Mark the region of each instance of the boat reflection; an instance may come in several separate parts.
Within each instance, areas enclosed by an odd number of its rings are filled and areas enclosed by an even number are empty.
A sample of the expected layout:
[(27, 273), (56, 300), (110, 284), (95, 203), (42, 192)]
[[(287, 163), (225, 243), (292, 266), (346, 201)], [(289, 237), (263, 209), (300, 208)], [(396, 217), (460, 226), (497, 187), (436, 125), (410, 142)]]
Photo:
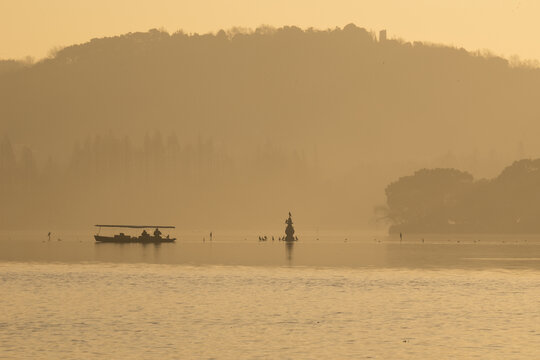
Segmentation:
[(160, 243), (117, 243), (95, 242), (94, 244), (95, 253), (94, 257), (102, 261), (113, 262), (124, 260), (128, 262), (138, 262), (140, 261), (154, 263), (160, 263), (162, 259), (161, 249), (163, 245)]

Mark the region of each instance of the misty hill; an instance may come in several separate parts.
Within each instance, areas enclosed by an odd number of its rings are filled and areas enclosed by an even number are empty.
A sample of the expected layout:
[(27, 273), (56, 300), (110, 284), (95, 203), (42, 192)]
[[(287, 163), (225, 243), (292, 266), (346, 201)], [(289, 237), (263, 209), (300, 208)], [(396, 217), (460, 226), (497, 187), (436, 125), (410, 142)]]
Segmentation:
[[(529, 144), (526, 129), (535, 125), (540, 116), (535, 94), (540, 87), (540, 69), (511, 68), (506, 60), (495, 57), (486, 57), (453, 48), (390, 40), (378, 42), (370, 32), (349, 24), (345, 28), (326, 31), (303, 30), (293, 27), (274, 29), (261, 28), (250, 34), (222, 32), (204, 35), (170, 34), (156, 30), (100, 39), (62, 49), (53, 58), (42, 61), (23, 71), (4, 73), (0, 81), (0, 132), (11, 136), (14, 142), (32, 145), (38, 151), (63, 151), (88, 135), (108, 131), (119, 134), (144, 136), (145, 132), (158, 129), (176, 131), (181, 139), (200, 134), (233, 143), (255, 143), (267, 139), (310, 149), (316, 144), (331, 160), (334, 156), (425, 157), (426, 150), (444, 152), (461, 147), (514, 151), (519, 140)], [(504, 150), (503, 141), (512, 147)]]
[(417, 171), (411, 176), (402, 177), (386, 187), (387, 202), (386, 215), (391, 224), (390, 232), (429, 233), (540, 233), (540, 223), (538, 216), (540, 212), (540, 159), (525, 159), (516, 162), (504, 169), (501, 174), (491, 180), (476, 180), (468, 173), (453, 169), (425, 169)]
[[(323, 31), (290, 27), (275, 29), (262, 27), (250, 33), (231, 31), (205, 35), (177, 33), (171, 34), (156, 30), (93, 40), (59, 50), (54, 56), (32, 65), (4, 61), (0, 67), (0, 135), (9, 140), (15, 159), (20, 162), (31, 154), (39, 175), (50, 162), (58, 165), (58, 175), (63, 176), (74, 161), (76, 149), (95, 142), (96, 137), (129, 138), (138, 149), (149, 134), (174, 134), (181, 148), (194, 148), (209, 141), (229, 159), (226, 166), (237, 187), (215, 175), (219, 190), (212, 199), (206, 198), (205, 187), (196, 182), (192, 184), (192, 194), (200, 209), (191, 215), (187, 204), (180, 213), (193, 219), (207, 218), (204, 223), (217, 223), (224, 212), (241, 226), (249, 220), (279, 218), (288, 207), (300, 209), (305, 213), (295, 216), (296, 221), (314, 227), (362, 227), (372, 220), (372, 207), (384, 202), (384, 186), (393, 179), (422, 166), (459, 167), (481, 176), (495, 174), (507, 163), (520, 157), (540, 155), (540, 145), (536, 140), (540, 127), (540, 110), (536, 95), (540, 87), (540, 70), (522, 66), (512, 66), (504, 59), (443, 46), (393, 40), (379, 41), (372, 33), (351, 24), (343, 28)], [(128, 194), (119, 182), (112, 181), (106, 187), (127, 210), (136, 201), (135, 190)], [(292, 177), (289, 166), (283, 166), (274, 154), (283, 154), (279, 159), (302, 159), (302, 185), (290, 185)], [(159, 199), (166, 199), (165, 194), (179, 194), (182, 183), (164, 185), (157, 176), (147, 185), (159, 191)], [(232, 201), (230, 209), (209, 215), (208, 209), (220, 201)], [(71, 189), (69, 177), (61, 177), (60, 189)], [(101, 209), (97, 203), (85, 216), (95, 218)], [(98, 202), (106, 197), (96, 189), (91, 198)], [(188, 151), (194, 164), (203, 161)], [(166, 210), (152, 205), (157, 216)], [(234, 202), (242, 196), (247, 200), (240, 206)]]

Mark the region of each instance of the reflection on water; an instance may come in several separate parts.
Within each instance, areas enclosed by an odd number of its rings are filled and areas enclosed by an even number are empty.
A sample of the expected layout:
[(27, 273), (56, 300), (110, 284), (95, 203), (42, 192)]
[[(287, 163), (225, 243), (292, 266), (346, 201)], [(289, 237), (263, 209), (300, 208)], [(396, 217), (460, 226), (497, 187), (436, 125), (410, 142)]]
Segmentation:
[(399, 238), (369, 234), (334, 234), (314, 236), (303, 235), (302, 240), (294, 243), (262, 242), (247, 234), (221, 234), (212, 241), (203, 242), (201, 234), (186, 234), (173, 244), (124, 244), (94, 243), (89, 233), (62, 233), (62, 241), (43, 240), (43, 233), (0, 233), (0, 358), (18, 359), (39, 358), (193, 359), (292, 358), (470, 359), (538, 359), (540, 312), (540, 238), (533, 236), (408, 236), (400, 243)]
[[(540, 355), (540, 289), (537, 271), (495, 270), (472, 271), (459, 269), (434, 270), (422, 269), (401, 269), (278, 267), (208, 266), (112, 263), (103, 264), (0, 263), (0, 359), (358, 359), (538, 359)], [(301, 253), (304, 243), (294, 244), (295, 255)], [(283, 244), (279, 244), (280, 255), (283, 259)], [(149, 245), (144, 250), (156, 250)], [(167, 247), (161, 246), (163, 256)]]
[(242, 233), (222, 233), (212, 241), (202, 241), (204, 235), (196, 233), (181, 235), (176, 243), (148, 244), (133, 243), (129, 244), (95, 243), (91, 233), (77, 232), (60, 234), (62, 241), (47, 241), (46, 233), (28, 232), (1, 232), (0, 237), (0, 261), (81, 262), (159, 263), (168, 264), (272, 266), (364, 267), (457, 268), (540, 268), (540, 236), (508, 235), (504, 236), (486, 235), (431, 235), (408, 236), (400, 243), (399, 237), (365, 233), (354, 234), (302, 235), (302, 240), (294, 243), (272, 242), (258, 242), (256, 236)]
[(288, 264), (289, 266), (293, 265), (292, 258), (293, 254), (294, 242), (287, 242), (285, 243), (287, 258)]
[[(160, 259), (161, 259), (162, 244), (158, 243), (112, 243), (94, 242), (92, 248), (94, 255), (92, 259), (89, 258), (84, 261), (132, 262), (161, 263)], [(66, 253), (56, 254), (59, 256), (70, 256), (70, 251), (67, 249)], [(78, 258), (83, 257), (85, 254), (79, 254)], [(165, 246), (172, 245), (167, 243)], [(52, 256), (54, 254), (48, 254)], [(70, 250), (75, 251), (75, 249)]]

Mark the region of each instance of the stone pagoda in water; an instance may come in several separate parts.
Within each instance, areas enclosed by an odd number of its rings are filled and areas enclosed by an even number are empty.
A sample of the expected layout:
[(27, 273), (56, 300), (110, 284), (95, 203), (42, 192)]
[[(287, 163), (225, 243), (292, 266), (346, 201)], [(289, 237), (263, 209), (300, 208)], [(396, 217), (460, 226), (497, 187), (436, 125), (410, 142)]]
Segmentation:
[(287, 226), (285, 230), (286, 237), (285, 237), (284, 241), (290, 242), (299, 240), (294, 235), (295, 231), (293, 225), (292, 216), (291, 218), (291, 214), (289, 211), (289, 216), (287, 220), (286, 218), (285, 224), (286, 222)]

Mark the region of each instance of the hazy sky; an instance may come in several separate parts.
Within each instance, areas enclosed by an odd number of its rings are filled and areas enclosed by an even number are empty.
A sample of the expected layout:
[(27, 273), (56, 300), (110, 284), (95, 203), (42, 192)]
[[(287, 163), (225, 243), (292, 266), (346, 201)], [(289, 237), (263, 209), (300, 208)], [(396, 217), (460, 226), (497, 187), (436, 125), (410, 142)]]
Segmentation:
[(186, 32), (204, 33), (237, 26), (254, 28), (261, 24), (324, 28), (346, 25), (351, 22), (371, 30), (387, 29), (390, 37), (399, 37), (409, 40), (429, 41), (465, 47), (470, 50), (488, 49), (499, 55), (509, 57), (516, 54), (524, 59), (540, 59), (540, 43), (536, 37), (540, 32), (540, 1), (534, 0), (336, 0), (328, 1), (310, 0), (129, 0), (0, 0), (0, 58), (20, 58), (30, 55), (38, 58), (46, 56), (51, 48), (85, 42), (92, 38), (163, 27), (171, 32), (182, 29)]

